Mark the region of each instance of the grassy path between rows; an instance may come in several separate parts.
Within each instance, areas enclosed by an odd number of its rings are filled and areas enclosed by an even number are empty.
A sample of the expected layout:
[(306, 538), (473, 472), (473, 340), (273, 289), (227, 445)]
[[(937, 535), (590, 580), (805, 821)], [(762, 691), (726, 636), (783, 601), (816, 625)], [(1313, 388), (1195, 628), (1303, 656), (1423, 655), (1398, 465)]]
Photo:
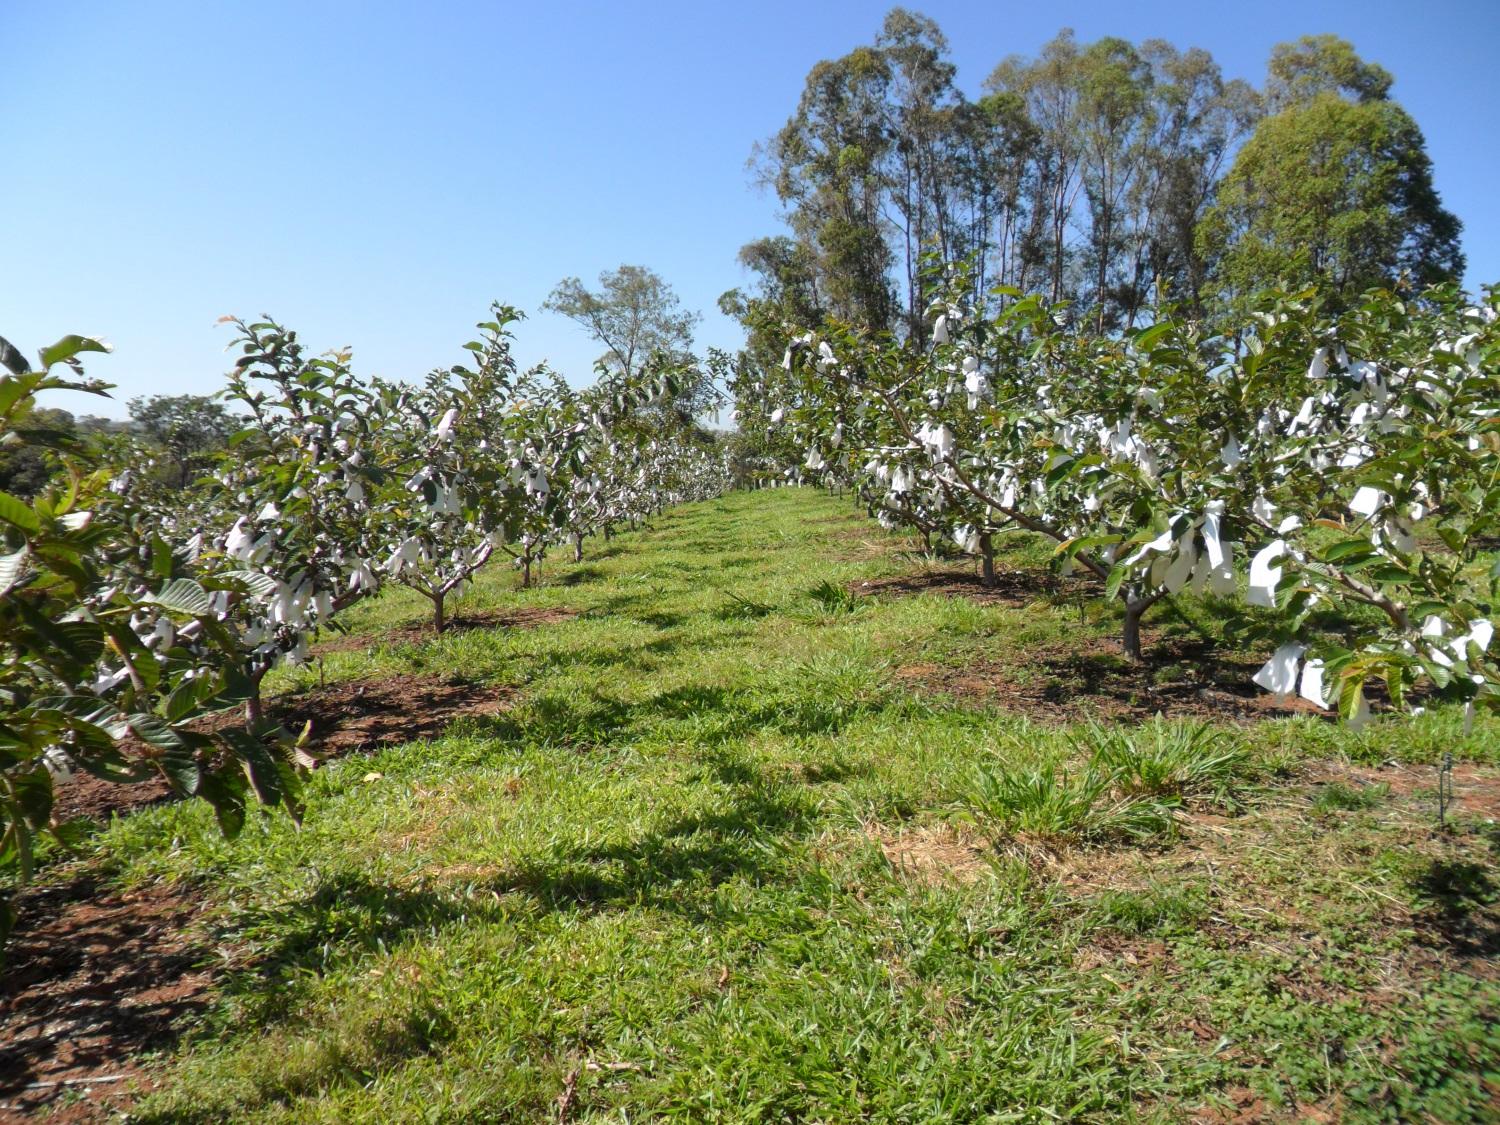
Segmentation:
[[(352, 642), (325, 657), (324, 678), (437, 677), (481, 681), (514, 692), (503, 711), (457, 719), (441, 738), (348, 757), (313, 775), (304, 827), (268, 816), (228, 844), (197, 805), (162, 806), (116, 819), (78, 863), (124, 887), (185, 882), (204, 903), (196, 925), (217, 975), (211, 1005), (149, 1069), (152, 1087), (133, 1107), (134, 1121), (603, 1121), (1492, 1120), (1500, 1110), (1500, 1003), (1495, 896), (1500, 834), (1482, 803), (1493, 792), (1500, 726), (1482, 721), (1468, 737), (1447, 710), (1354, 735), (1314, 716), (1194, 729), (1179, 722), (1063, 722), (929, 689), (909, 669), (1016, 666), (1038, 645), (1088, 647), (1111, 632), (1108, 612), (1041, 595), (993, 605), (934, 595), (861, 598), (843, 592), (922, 565), (845, 501), (789, 489), (679, 508), (573, 563), (547, 563), (540, 588), (519, 592), (510, 573), (491, 574), (459, 610), (565, 608), (576, 614), (524, 629), (477, 628), (431, 639), (380, 640), (423, 614), (416, 601), (396, 594), (357, 611)], [(1468, 766), (1452, 830), (1436, 831), (1433, 764), (1451, 748)], [(1021, 543), (1001, 564), (1040, 571), (1045, 554)], [(283, 674), (279, 689), (308, 688), (319, 671)]]

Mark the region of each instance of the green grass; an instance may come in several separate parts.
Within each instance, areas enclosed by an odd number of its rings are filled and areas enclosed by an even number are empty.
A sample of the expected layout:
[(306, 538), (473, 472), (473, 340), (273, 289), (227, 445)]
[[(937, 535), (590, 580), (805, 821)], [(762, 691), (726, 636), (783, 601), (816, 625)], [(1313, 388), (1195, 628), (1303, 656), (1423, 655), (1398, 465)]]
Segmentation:
[[(577, 615), (532, 629), (482, 629), (387, 645), (380, 634), (426, 616), (420, 599), (397, 592), (355, 611), (350, 628), (370, 643), (328, 655), (322, 667), (278, 673), (277, 690), (308, 689), (325, 679), (427, 675), (485, 681), (517, 691), (506, 713), (458, 719), (444, 738), (333, 763), (312, 777), (304, 828), (267, 816), (227, 843), (197, 804), (152, 809), (118, 821), (96, 837), (85, 862), (123, 884), (181, 880), (204, 897), (204, 945), (218, 952), (221, 982), (212, 1008), (157, 1065), (157, 1089), (134, 1107), (137, 1121), (539, 1121), (591, 1121), (842, 1121), (1175, 1120), (1243, 1098), (1291, 1120), (1310, 1105), (1346, 1120), (1481, 1120), (1493, 1112), (1500, 1067), (1500, 989), (1482, 954), (1466, 959), (1463, 934), (1492, 934), (1497, 835), (1471, 821), (1442, 837), (1421, 800), (1321, 798), (1297, 773), (1307, 759), (1436, 761), (1445, 750), (1494, 763), (1500, 727), (1435, 709), (1409, 725), (1377, 721), (1362, 735), (1308, 718), (1238, 726), (1055, 724), (922, 692), (899, 673), (913, 663), (1015, 662), (1036, 641), (1086, 646), (1115, 627), (1110, 611), (1040, 597), (1020, 608), (933, 597), (850, 597), (849, 585), (914, 569), (910, 542), (884, 534), (841, 502), (804, 490), (774, 490), (685, 507), (590, 551), (582, 564), (547, 562), (540, 587), (519, 592), (512, 574), (493, 572), (456, 611), (563, 606)], [(944, 859), (921, 872), (887, 860), (881, 842), (898, 833), (950, 842), (973, 863)], [(1024, 538), (1007, 540), (1006, 568), (1038, 568), (1048, 553)]]

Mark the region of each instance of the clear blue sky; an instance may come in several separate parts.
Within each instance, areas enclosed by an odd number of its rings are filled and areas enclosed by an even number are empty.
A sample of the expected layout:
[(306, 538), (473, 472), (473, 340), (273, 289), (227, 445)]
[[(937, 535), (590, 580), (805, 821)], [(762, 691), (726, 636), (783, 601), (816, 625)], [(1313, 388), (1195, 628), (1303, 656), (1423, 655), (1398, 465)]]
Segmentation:
[[(0, 287), (0, 332), (29, 352), (70, 330), (105, 335), (118, 349), (89, 370), (119, 385), (117, 407), (54, 399), (54, 404), (120, 415), (129, 395), (217, 391), (227, 364), (219, 315), (272, 313), (317, 349), (353, 344), (357, 371), (408, 379), (459, 358), (458, 348), (494, 297), (534, 313), (520, 328), (519, 359), (548, 359), (579, 383), (600, 349), (570, 322), (535, 311), (557, 280), (631, 262), (656, 268), (705, 319), (698, 344), (736, 347), (739, 332), (714, 309), (718, 294), (745, 281), (734, 257), (744, 241), (779, 229), (776, 199), (753, 188), (745, 166), (753, 143), (772, 134), (792, 112), (810, 66), (873, 39), (888, 3), (640, 4), (163, 0), (128, 3), (0, 0), (5, 86), (0, 116), (6, 170), (0, 189), (6, 267)], [(1208, 48), (1229, 74), (1260, 82), (1271, 45), (1306, 33), (1335, 32), (1396, 75), (1394, 93), (1424, 128), (1444, 203), (1464, 221), (1470, 285), (1500, 280), (1499, 153), (1494, 115), (1500, 104), (1500, 2), (1356, 0), (1336, 3), (943, 3), (908, 4), (937, 20), (951, 41), (962, 87), (974, 94), (996, 62), (1010, 53), (1032, 54), (1064, 25), (1086, 40), (1106, 34)]]

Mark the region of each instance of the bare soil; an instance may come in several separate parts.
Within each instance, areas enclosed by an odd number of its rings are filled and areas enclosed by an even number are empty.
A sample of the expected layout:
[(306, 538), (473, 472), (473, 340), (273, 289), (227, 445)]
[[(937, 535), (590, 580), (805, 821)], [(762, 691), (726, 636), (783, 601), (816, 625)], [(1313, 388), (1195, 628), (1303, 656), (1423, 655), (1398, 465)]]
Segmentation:
[[(368, 681), (345, 681), (269, 700), (266, 714), (296, 733), (311, 724), (307, 749), (317, 760), (441, 735), (454, 719), (467, 715), (490, 715), (505, 709), (510, 692), (492, 686), (417, 676), (400, 676)], [(78, 771), (70, 780), (58, 784), (54, 816), (59, 822), (81, 816), (101, 820), (177, 798), (163, 779), (155, 778), (132, 785), (111, 784)], [(220, 729), (242, 721), (237, 710), (206, 717), (198, 726), (204, 730)]]
[[(1119, 640), (1081, 633), (1077, 643), (1034, 644), (1002, 660), (980, 656), (959, 667), (917, 662), (897, 669), (896, 676), (921, 693), (942, 695), (954, 700), (1018, 711), (1041, 722), (1062, 723), (1089, 717), (1116, 719), (1145, 718), (1158, 713), (1171, 717), (1248, 721), (1297, 713), (1323, 713), (1300, 697), (1282, 699), (1260, 691), (1249, 680), (1260, 664), (1215, 649), (1198, 638), (1165, 637), (1157, 630), (1146, 629), (1143, 634), (1144, 660), (1135, 663), (1124, 655)], [(945, 567), (852, 584), (855, 595), (899, 597), (924, 593), (1016, 608), (1042, 601), (1057, 605), (1097, 595), (1099, 583), (1091, 574), (1064, 578), (1043, 572), (999, 570), (992, 586), (985, 586), (977, 573)]]
[(86, 874), (64, 884), (31, 889), (19, 896), (23, 925), (9, 942), (5, 974), (0, 977), (0, 1122), (23, 1121), (44, 1107), (50, 1107), (49, 1121), (76, 1122), (100, 1120), (132, 1099), (148, 1082), (142, 1068), (143, 1055), (170, 1047), (185, 1021), (205, 1009), (215, 974), (207, 967), (212, 955), (193, 926), (200, 909), (191, 892), (180, 886), (151, 886), (123, 893), (101, 887)]
[(1072, 597), (1096, 595), (1101, 584), (1091, 576), (1060, 577), (1049, 573), (1029, 571), (997, 570), (994, 585), (985, 587), (977, 571), (940, 567), (915, 573), (853, 583), (849, 587), (851, 593), (864, 596), (898, 597), (928, 594), (950, 597), (962, 597), (975, 602), (1020, 607), (1039, 600), (1065, 601)]
[(1258, 664), (1215, 654), (1199, 642), (1166, 641), (1146, 636), (1147, 658), (1139, 664), (1126, 659), (1117, 640), (1088, 638), (1087, 649), (1066, 644), (1034, 646), (1007, 660), (974, 659), (960, 668), (923, 662), (898, 668), (896, 676), (923, 693), (940, 694), (960, 702), (1003, 707), (1047, 723), (1063, 723), (1091, 717), (1117, 719), (1146, 718), (1159, 713), (1169, 717), (1248, 721), (1300, 713), (1326, 714), (1300, 697), (1283, 699), (1263, 693), (1250, 682)]

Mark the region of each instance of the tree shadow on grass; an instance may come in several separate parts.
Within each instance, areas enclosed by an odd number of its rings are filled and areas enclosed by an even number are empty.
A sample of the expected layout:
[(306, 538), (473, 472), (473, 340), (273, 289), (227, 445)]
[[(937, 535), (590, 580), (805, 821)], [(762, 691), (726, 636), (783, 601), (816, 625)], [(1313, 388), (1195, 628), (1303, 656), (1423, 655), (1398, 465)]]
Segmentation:
[(1490, 959), (1500, 953), (1500, 892), (1490, 871), (1476, 863), (1434, 859), (1423, 866), (1410, 883), (1421, 904), (1416, 916), (1422, 934), (1430, 944), (1445, 946), (1462, 956)]
[(645, 907), (700, 922), (713, 917), (712, 890), (724, 882), (743, 877), (759, 883), (790, 877), (784, 841), (809, 834), (817, 807), (805, 787), (768, 777), (753, 765), (728, 754), (709, 754), (702, 761), (728, 793), (711, 806), (671, 818), (631, 840), (601, 844), (559, 844), (548, 854), (521, 860), (493, 875), (444, 885), (441, 871), (434, 880), (402, 885), (378, 881), (357, 870), (326, 873), (304, 896), (242, 910), (219, 936), (243, 948), (247, 964), (224, 984), (224, 992), (238, 998), (245, 1017), (262, 1022), (290, 1016), (298, 1010), (303, 983), (414, 939), (433, 937), (449, 926), (505, 922), (517, 918), (513, 896), (522, 895), (543, 911), (592, 913)]
[[(666, 734), (711, 749), (742, 740), (753, 733), (770, 732), (786, 736), (830, 735), (871, 713), (872, 705), (819, 692), (769, 698), (733, 688), (704, 685), (690, 685), (664, 691), (639, 702), (622, 701), (594, 692), (589, 697), (546, 695), (531, 699), (522, 707), (474, 720), (474, 733), (511, 743), (570, 745), (581, 748), (608, 744), (632, 733)], [(663, 729), (663, 723), (682, 726), (681, 730)]]
[(396, 885), (374, 880), (362, 872), (345, 870), (322, 875), (310, 891), (295, 899), (270, 903), (239, 912), (222, 935), (242, 947), (247, 964), (224, 988), (227, 993), (247, 999), (259, 997), (256, 1005), (262, 1018), (283, 1003), (277, 990), (289, 979), (308, 972), (322, 974), (421, 934), (435, 935), (442, 928), (461, 919), (480, 920), (501, 914), (495, 903), (435, 892), (421, 885)]
[(682, 623), (687, 617), (683, 614), (658, 611), (635, 615), (637, 620), (663, 630), (672, 628)]
[(597, 580), (604, 577), (605, 573), (601, 568), (591, 565), (576, 565), (556, 579), (556, 583), (561, 586), (570, 587)]
[(544, 858), (523, 860), (484, 885), (499, 896), (523, 894), (548, 910), (595, 913), (617, 908), (640, 907), (676, 914), (698, 924), (716, 916), (711, 891), (726, 882), (743, 877), (759, 884), (788, 877), (784, 840), (807, 834), (813, 806), (803, 793), (757, 781), (739, 785), (726, 808), (689, 813), (627, 843), (562, 850)]

